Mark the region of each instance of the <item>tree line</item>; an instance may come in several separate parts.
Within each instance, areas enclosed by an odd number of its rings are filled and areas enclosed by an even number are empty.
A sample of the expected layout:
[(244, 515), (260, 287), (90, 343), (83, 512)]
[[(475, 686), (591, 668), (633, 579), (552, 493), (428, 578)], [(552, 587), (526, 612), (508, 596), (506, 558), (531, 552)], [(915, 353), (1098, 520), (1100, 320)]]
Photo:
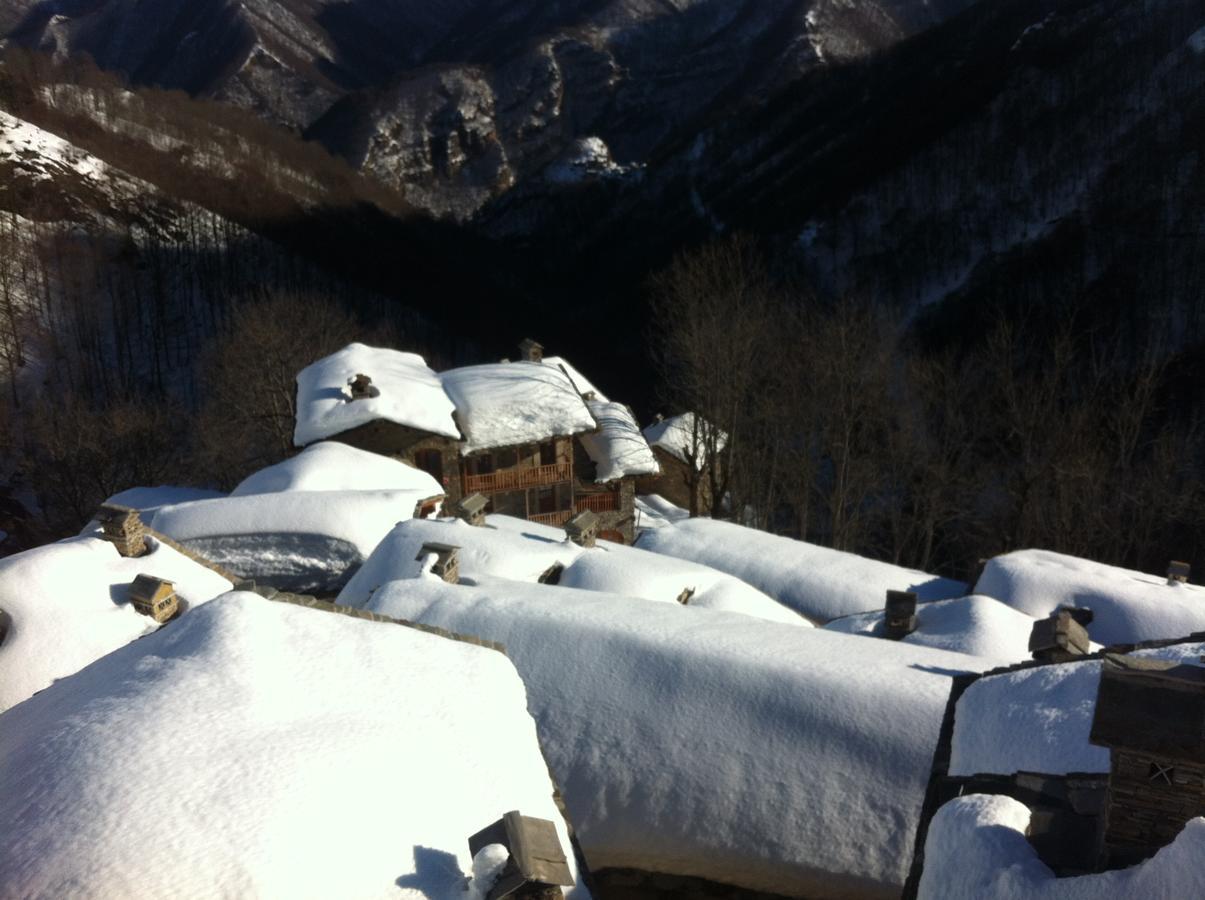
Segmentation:
[(1070, 308), (1029, 321), (1023, 315), (1004, 318), (950, 346), (934, 347), (921, 338), (915, 322), (862, 296), (827, 300), (772, 275), (754, 242), (736, 237), (681, 255), (650, 283), (652, 322), (649, 336), (663, 405), (670, 411), (696, 411), (703, 421), (695, 437), (705, 464), (695, 478), (700, 513), (728, 518), (846, 550), (963, 578), (973, 575), (980, 560), (1012, 549), (1040, 547), (1157, 572), (1172, 558), (1201, 560), (1204, 441), (1188, 353), (1173, 353), (1153, 324), (1138, 340), (1129, 332), (1086, 325), (1093, 320)]

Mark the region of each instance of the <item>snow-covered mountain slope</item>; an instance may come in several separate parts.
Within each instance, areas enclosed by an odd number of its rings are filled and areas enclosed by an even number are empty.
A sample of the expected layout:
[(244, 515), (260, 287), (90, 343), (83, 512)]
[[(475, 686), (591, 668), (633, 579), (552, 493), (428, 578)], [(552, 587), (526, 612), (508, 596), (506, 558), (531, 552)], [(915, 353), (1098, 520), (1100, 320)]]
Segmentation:
[(968, 0), (738, 0), (607, 0), (575, 0), (559, 4), (513, 3), (505, 0), (459, 0), (432, 5), (415, 0), (247, 0), (243, 3), (117, 0), (79, 4), (3, 0), (0, 10), (15, 42), (65, 55), (87, 51), (102, 67), (122, 72), (137, 82), (180, 88), (236, 104), (298, 129), (314, 126), (314, 134), (390, 186), (407, 188), (416, 204), (439, 214), (464, 219), (515, 184), (540, 172), (588, 137), (612, 150), (622, 165), (642, 165), (670, 132), (716, 105), (761, 95), (817, 66), (849, 62), (934, 24)]

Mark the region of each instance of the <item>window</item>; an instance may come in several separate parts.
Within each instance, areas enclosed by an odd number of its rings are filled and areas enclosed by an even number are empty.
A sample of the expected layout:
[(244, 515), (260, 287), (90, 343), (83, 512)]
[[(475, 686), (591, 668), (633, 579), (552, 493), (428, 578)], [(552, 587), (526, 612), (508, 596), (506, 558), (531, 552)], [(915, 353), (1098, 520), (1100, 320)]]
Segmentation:
[(1149, 767), (1148, 780), (1153, 783), (1160, 784), (1172, 785), (1175, 777), (1175, 770), (1174, 766), (1165, 766), (1155, 762), (1151, 762)]
[(518, 463), (518, 453), (513, 449), (508, 448), (497, 451), (497, 466), (501, 469), (509, 469), (515, 467)]
[(555, 442), (550, 441), (540, 444), (539, 448), (540, 452), (540, 465), (552, 465), (556, 463), (556, 447)]

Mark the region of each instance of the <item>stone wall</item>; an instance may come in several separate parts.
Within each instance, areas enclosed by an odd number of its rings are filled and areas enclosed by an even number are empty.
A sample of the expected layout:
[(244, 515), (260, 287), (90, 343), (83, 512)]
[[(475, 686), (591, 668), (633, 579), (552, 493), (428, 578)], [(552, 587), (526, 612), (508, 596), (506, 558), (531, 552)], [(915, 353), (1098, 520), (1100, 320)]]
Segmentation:
[[(1116, 749), (1111, 752), (1111, 771), (1109, 789), (1109, 804), (1106, 813), (1104, 842), (1110, 853), (1120, 852), (1127, 862), (1150, 855), (1157, 848), (1172, 842), (1189, 820), (1205, 814), (1205, 764), (1194, 765)], [(1169, 784), (1156, 774), (1163, 771), (1168, 773)]]

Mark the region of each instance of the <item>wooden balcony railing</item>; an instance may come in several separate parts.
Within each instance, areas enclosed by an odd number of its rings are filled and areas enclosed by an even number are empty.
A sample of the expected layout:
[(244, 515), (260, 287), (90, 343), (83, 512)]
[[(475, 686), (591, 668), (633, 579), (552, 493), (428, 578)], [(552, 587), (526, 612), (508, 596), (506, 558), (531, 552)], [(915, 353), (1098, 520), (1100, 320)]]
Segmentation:
[(575, 499), (575, 512), (581, 512), (585, 510), (589, 510), (597, 513), (602, 512), (614, 511), (619, 509), (619, 492), (604, 492), (578, 495)]
[(552, 526), (561, 526), (571, 518), (574, 514), (574, 510), (563, 510), (549, 513), (535, 513), (531, 514), (527, 517), (529, 521), (535, 522)]
[(570, 481), (572, 477), (572, 468), (570, 462), (532, 467), (524, 467), (502, 470), (487, 474), (463, 476), (465, 495), (477, 492), (487, 494), (535, 487)]

